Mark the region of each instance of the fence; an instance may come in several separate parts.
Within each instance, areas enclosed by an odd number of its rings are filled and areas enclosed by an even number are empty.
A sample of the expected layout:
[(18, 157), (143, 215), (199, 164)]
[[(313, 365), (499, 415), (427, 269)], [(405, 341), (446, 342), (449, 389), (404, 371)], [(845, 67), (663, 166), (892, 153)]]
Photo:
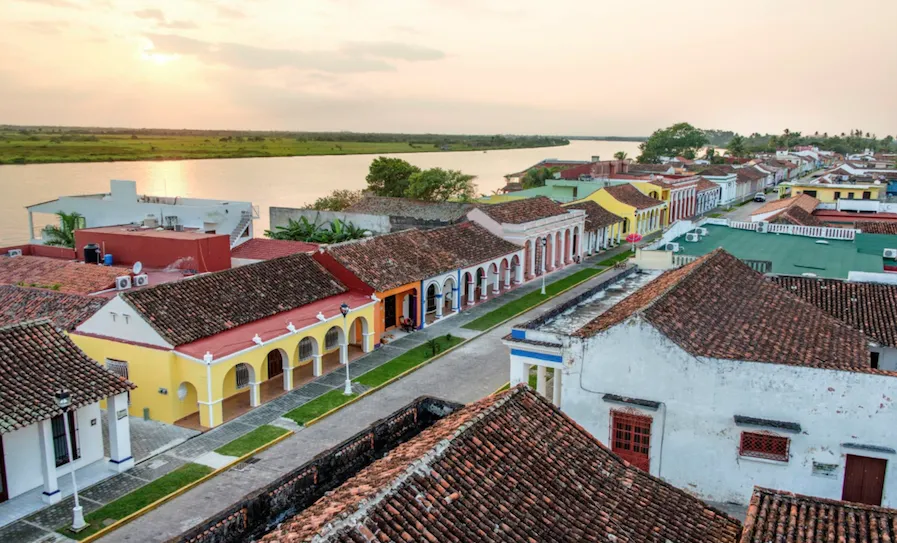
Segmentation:
[[(772, 262), (770, 261), (760, 260), (740, 259), (746, 264), (754, 270), (764, 274), (772, 272)], [(699, 256), (691, 255), (672, 254), (672, 263), (674, 268), (678, 268), (686, 265), (700, 258)]]
[(672, 259), (672, 263), (675, 268), (678, 268), (688, 264), (698, 259), (698, 256), (690, 255), (685, 255), (673, 254)]
[[(792, 235), (818, 238), (823, 239), (830, 239), (851, 241), (855, 239), (856, 229), (824, 227), (805, 226), (786, 224), (779, 224), (760, 222), (728, 221), (724, 221), (726, 226), (733, 228), (759, 232), (763, 232), (765, 227), (767, 233)], [(721, 224), (709, 219), (706, 224)]]

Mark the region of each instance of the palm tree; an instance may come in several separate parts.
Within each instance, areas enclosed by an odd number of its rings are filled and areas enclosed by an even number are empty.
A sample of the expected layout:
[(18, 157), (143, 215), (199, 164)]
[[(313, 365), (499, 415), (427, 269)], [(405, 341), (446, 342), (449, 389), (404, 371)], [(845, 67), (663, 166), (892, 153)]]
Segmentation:
[(83, 216), (77, 212), (67, 213), (60, 211), (56, 213), (60, 220), (60, 226), (48, 225), (43, 228), (42, 235), (45, 245), (65, 247), (74, 249), (75, 245), (74, 231), (85, 226), (85, 222)]
[(628, 156), (626, 152), (622, 151), (618, 151), (613, 155), (616, 160), (625, 160)]

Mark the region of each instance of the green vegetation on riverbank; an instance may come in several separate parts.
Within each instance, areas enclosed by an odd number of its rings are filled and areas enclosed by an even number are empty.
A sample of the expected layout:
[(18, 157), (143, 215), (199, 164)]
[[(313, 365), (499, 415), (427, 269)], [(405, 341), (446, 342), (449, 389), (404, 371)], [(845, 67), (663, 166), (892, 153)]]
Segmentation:
[(495, 150), (567, 145), (568, 139), (534, 136), (491, 136), (335, 133), (143, 130), (49, 127), (18, 127), (0, 126), (0, 164), (28, 164), (37, 163), (165, 160), (365, 154)]

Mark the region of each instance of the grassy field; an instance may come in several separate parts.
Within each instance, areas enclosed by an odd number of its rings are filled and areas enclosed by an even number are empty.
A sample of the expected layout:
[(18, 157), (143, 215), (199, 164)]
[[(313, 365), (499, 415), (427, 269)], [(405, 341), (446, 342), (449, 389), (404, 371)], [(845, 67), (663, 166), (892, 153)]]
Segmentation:
[(63, 129), (43, 128), (23, 130), (0, 130), (0, 164), (166, 160), (333, 155), (486, 150), (532, 147), (564, 144), (559, 141), (533, 137), (529, 138), (479, 137), (451, 136), (451, 143), (440, 143), (440, 136), (434, 136), (428, 141), (421, 137), (412, 135), (405, 141), (394, 141), (402, 135), (383, 135), (383, 141), (367, 141), (375, 138), (370, 135), (358, 135), (366, 141), (346, 141), (351, 135), (334, 135), (333, 141), (304, 137), (300, 134), (275, 133), (234, 135), (230, 133), (195, 135), (163, 135), (138, 131), (132, 133), (74, 132)]
[(542, 295), (539, 290), (531, 292), (492, 311), (464, 325), (464, 328), (480, 331), (484, 331), (541, 303), (557, 295), (561, 292), (605, 270), (595, 268), (584, 268), (567, 277), (547, 284), (546, 289), (546, 294)]
[(603, 260), (597, 264), (597, 266), (606, 267), (612, 266), (617, 263), (629, 259), (635, 255), (630, 251), (625, 251), (607, 259)]
[(262, 446), (287, 433), (287, 429), (269, 425), (263, 425), (244, 435), (215, 450), (216, 453), (229, 456), (240, 457), (253, 451)]

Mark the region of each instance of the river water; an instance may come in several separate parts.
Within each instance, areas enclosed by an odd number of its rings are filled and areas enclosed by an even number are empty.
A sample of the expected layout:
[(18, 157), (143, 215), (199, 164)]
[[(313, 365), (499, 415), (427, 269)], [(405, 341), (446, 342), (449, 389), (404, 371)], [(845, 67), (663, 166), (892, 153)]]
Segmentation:
[[(370, 163), (377, 155), (334, 156), (131, 162), (50, 164), (43, 165), (0, 166), (0, 246), (28, 240), (27, 215), (24, 206), (54, 199), (58, 196), (109, 192), (109, 179), (136, 180), (138, 193), (145, 194), (250, 201), (260, 206), (261, 218), (254, 225), (259, 236), (269, 225), (268, 206), (301, 207), (336, 189), (360, 189), (366, 186), (365, 178)], [(504, 185), (503, 175), (524, 169), (546, 158), (588, 160), (593, 154), (609, 160), (616, 151), (626, 151), (630, 157), (636, 157), (638, 144), (634, 142), (574, 141), (568, 146), (481, 152), (440, 152), (397, 155), (422, 168), (441, 167), (476, 175), (479, 193), (488, 194)], [(52, 220), (52, 216), (35, 216), (35, 227)]]

